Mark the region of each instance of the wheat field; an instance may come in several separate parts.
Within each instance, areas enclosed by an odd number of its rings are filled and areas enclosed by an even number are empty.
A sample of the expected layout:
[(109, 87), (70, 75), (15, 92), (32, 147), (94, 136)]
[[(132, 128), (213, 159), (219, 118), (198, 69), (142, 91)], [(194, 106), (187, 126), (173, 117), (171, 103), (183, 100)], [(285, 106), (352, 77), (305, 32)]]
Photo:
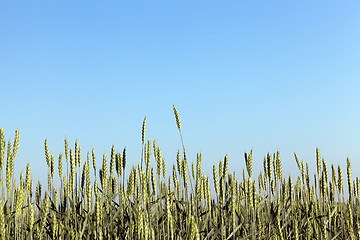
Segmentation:
[[(84, 161), (80, 145), (76, 140), (74, 148), (70, 148), (66, 137), (64, 143), (64, 154), (60, 153), (56, 159), (51, 153), (46, 139), (44, 144), (48, 175), (48, 183), (33, 183), (30, 165), (27, 163), (25, 175), (14, 177), (14, 162), (19, 148), (19, 131), (15, 131), (15, 140), (6, 142), (3, 129), (0, 129), (0, 184), (1, 188), (0, 209), (0, 239), (223, 239), (360, 239), (360, 182), (359, 177), (352, 177), (350, 160), (348, 158), (345, 183), (342, 169), (338, 166), (331, 165), (331, 176), (326, 161), (320, 156), (320, 150), (316, 148), (316, 173), (310, 177), (308, 163), (299, 160), (294, 152), (294, 157), (299, 170), (299, 177), (283, 176), (280, 152), (265, 155), (263, 162), (263, 171), (257, 176), (252, 176), (253, 160), (253, 151), (244, 154), (245, 164), (241, 178), (228, 169), (229, 161), (228, 156), (213, 166), (213, 176), (207, 176), (202, 173), (202, 154), (198, 154), (195, 162), (189, 163), (183, 141), (180, 118), (176, 108), (173, 104), (174, 113), (183, 148), (177, 152), (177, 160), (170, 173), (166, 173), (166, 163), (155, 140), (145, 140), (146, 118), (144, 118), (142, 129), (142, 146), (141, 161), (137, 166), (126, 166), (126, 148), (118, 151), (112, 145), (110, 158), (104, 154), (99, 162), (94, 150), (88, 153)], [(60, 179), (60, 186), (54, 186), (54, 178)], [(155, 162), (155, 168), (150, 165), (151, 160)], [(347, 184), (346, 191), (343, 184)]]

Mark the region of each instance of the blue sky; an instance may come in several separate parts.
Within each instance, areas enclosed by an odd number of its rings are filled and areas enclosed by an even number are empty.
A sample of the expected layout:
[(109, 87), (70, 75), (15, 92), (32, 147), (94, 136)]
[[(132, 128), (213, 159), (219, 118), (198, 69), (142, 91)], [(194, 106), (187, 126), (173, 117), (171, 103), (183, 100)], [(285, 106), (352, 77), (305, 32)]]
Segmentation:
[(85, 160), (87, 152), (94, 148), (99, 160), (105, 151), (108, 156), (112, 144), (119, 152), (126, 146), (129, 167), (140, 162), (141, 150), (141, 129), (143, 118), (147, 116), (146, 139), (156, 139), (166, 160), (169, 173), (176, 160), (176, 150), (182, 148), (171, 105), (177, 105), (182, 124), (183, 135), (189, 158), (195, 160), (197, 151), (203, 153), (203, 171), (211, 177), (212, 165), (228, 154), (230, 161), (229, 169), (241, 176), (244, 165), (243, 151), (254, 150), (254, 173), (261, 171), (264, 155), (280, 150), (285, 176), (299, 174), (292, 152), (297, 152), (300, 160), (309, 161), (311, 173), (315, 173), (315, 150), (318, 146), (327, 163), (342, 166), (345, 175), (346, 157), (349, 156), (353, 166), (353, 176), (360, 176), (360, 69), (360, 3), (355, 1), (171, 1), (94, 2), (90, 1), (43, 1), (27, 2), (1, 1), (0, 6), (0, 94), (1, 109), (0, 127), (5, 129), (6, 139), (13, 140), (16, 128), (20, 129), (20, 150), (14, 166), (17, 179), (27, 162), (31, 164), (34, 181), (47, 181), (47, 169), (44, 152), (44, 139), (48, 139), (50, 151), (56, 158), (63, 149), (65, 135), (73, 149), (75, 139), (79, 140)]

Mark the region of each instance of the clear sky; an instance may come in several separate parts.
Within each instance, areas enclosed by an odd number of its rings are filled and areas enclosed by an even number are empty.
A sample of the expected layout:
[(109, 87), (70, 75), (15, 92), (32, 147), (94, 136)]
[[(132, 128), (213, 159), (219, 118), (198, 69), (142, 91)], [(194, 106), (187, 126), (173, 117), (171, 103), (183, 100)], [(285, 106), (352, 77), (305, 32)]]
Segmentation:
[(147, 116), (146, 139), (157, 140), (170, 172), (181, 144), (171, 104), (176, 105), (180, 115), (184, 140), (190, 160), (196, 160), (196, 153), (203, 152), (203, 171), (212, 178), (212, 166), (229, 154), (229, 171), (237, 171), (237, 177), (241, 178), (245, 151), (254, 150), (254, 175), (263, 169), (263, 156), (279, 150), (282, 159), (284, 176), (299, 174), (293, 155), (295, 151), (301, 160), (309, 161), (311, 175), (315, 173), (315, 148), (319, 148), (329, 167), (331, 163), (341, 166), (346, 177), (346, 157), (351, 158), (354, 177), (360, 174), (360, 3), (356, 1), (104, 1), (0, 1), (0, 127), (4, 128), (6, 139), (13, 140), (16, 128), (20, 129), (20, 148), (15, 164), (15, 176), (25, 169), (26, 163), (30, 163), (34, 180), (47, 181), (47, 169), (44, 152), (44, 139), (48, 139), (50, 151), (57, 158), (64, 148), (64, 138), (67, 137), (72, 148), (78, 138), (85, 161), (87, 152), (95, 148), (99, 167), (104, 151), (108, 156), (113, 143), (118, 151), (127, 148), (128, 159), (127, 172), (131, 166), (140, 162), (141, 150), (141, 130), (143, 118)]

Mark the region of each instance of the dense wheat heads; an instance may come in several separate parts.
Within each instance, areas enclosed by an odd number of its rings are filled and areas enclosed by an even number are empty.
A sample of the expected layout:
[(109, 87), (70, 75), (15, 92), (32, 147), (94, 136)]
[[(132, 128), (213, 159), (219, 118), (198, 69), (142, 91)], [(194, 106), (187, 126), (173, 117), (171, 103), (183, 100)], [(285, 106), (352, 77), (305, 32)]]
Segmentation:
[[(245, 164), (242, 178), (237, 179), (238, 174), (229, 170), (229, 159), (227, 155), (218, 164), (213, 164), (213, 180), (206, 177), (201, 165), (203, 161), (209, 163), (200, 153), (196, 155), (196, 162), (192, 161), (189, 169), (185, 148), (182, 141), (184, 153), (182, 157), (179, 150), (173, 162), (166, 162), (156, 141), (145, 141), (146, 118), (144, 118), (141, 137), (142, 147), (141, 163), (130, 167), (129, 175), (125, 175), (126, 149), (121, 153), (117, 153), (112, 145), (108, 162), (104, 153), (101, 168), (97, 169), (95, 151), (88, 152), (86, 161), (81, 161), (81, 148), (78, 142), (70, 149), (65, 137), (65, 152), (55, 155), (51, 154), (46, 140), (44, 144), (49, 183), (46, 187), (39, 181), (36, 186), (35, 197), (32, 197), (32, 180), (30, 164), (26, 164), (26, 171), (20, 173), (18, 177), (13, 176), (13, 168), (19, 142), (19, 133), (15, 133), (15, 141), (5, 141), (4, 131), (0, 128), (0, 184), (2, 192), (0, 199), (0, 239), (360, 239), (359, 202), (360, 178), (352, 176), (350, 160), (347, 158), (347, 189), (344, 188), (342, 168), (331, 165), (332, 175), (328, 175), (328, 168), (326, 162), (320, 155), (320, 150), (316, 148), (315, 169), (307, 161), (302, 161), (294, 154), (299, 171), (299, 176), (283, 176), (279, 151), (266, 155), (263, 163), (264, 169), (257, 177), (253, 175), (253, 153), (245, 154)], [(182, 131), (178, 112), (173, 105), (177, 127), (182, 140)], [(188, 178), (195, 181), (195, 191), (188, 194), (187, 187)], [(60, 182), (58, 187), (53, 179), (57, 168)], [(166, 164), (172, 165), (172, 174), (166, 175)], [(68, 168), (70, 161), (70, 171), (63, 170), (63, 154)], [(209, 181), (213, 183), (215, 195), (212, 199)], [(58, 167), (54, 167), (54, 156), (59, 156)], [(154, 167), (149, 164), (153, 155)], [(313, 173), (315, 181), (309, 181)], [(97, 178), (98, 171), (101, 178)]]

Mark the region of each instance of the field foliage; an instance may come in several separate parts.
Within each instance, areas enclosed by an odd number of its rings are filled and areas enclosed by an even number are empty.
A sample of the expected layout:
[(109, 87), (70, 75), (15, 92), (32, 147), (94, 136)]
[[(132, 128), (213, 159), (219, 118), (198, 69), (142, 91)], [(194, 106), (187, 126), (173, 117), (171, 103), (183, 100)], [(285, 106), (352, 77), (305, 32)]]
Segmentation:
[[(50, 151), (46, 139), (44, 144), (46, 161), (48, 168), (48, 183), (33, 183), (30, 165), (26, 166), (26, 172), (17, 177), (13, 176), (15, 159), (18, 151), (19, 141), (19, 131), (15, 131), (15, 138), (13, 142), (5, 140), (3, 128), (0, 132), (0, 184), (1, 188), (0, 209), (0, 239), (297, 239), (360, 239), (360, 206), (359, 177), (353, 178), (351, 174), (351, 164), (348, 158), (346, 173), (338, 166), (331, 165), (329, 170), (325, 160), (321, 157), (319, 149), (315, 149), (317, 167), (315, 175), (310, 177), (308, 163), (299, 160), (295, 153), (294, 158), (299, 170), (299, 177), (283, 176), (281, 160), (279, 152), (265, 156), (263, 162), (263, 171), (256, 177), (252, 175), (253, 151), (244, 154), (245, 167), (240, 177), (228, 169), (229, 160), (226, 155), (223, 161), (213, 165), (213, 176), (206, 176), (201, 172), (202, 155), (198, 153), (196, 162), (188, 162), (182, 136), (180, 119), (175, 106), (173, 106), (174, 113), (183, 148), (177, 152), (177, 162), (172, 167), (172, 173), (166, 173), (166, 163), (155, 140), (145, 141), (146, 117), (142, 127), (142, 155), (140, 164), (130, 167), (126, 166), (126, 148), (118, 151), (112, 146), (110, 156), (102, 155), (100, 160), (93, 149), (84, 159), (78, 141), (72, 149), (65, 138), (64, 152), (55, 157)], [(54, 186), (54, 178), (60, 178), (61, 186)], [(155, 168), (151, 167), (150, 161), (155, 161)], [(347, 184), (347, 194), (344, 193), (344, 184)]]

